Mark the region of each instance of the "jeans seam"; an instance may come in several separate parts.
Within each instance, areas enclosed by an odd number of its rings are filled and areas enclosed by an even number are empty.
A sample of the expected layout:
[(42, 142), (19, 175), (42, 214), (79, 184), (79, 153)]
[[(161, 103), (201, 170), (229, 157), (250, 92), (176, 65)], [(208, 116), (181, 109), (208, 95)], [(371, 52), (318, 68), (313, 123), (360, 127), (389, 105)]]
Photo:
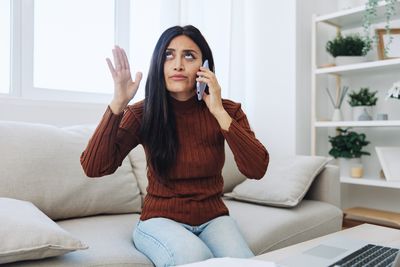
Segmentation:
[(167, 253), (170, 258), (171, 262), (172, 260), (172, 265), (175, 265), (175, 261), (173, 257), (173, 253), (167, 248), (169, 247), (164, 246), (164, 244), (159, 241), (153, 236), (139, 229), (139, 227), (137, 227), (136, 230), (144, 237), (150, 240), (151, 240), (158, 245), (164, 249)]

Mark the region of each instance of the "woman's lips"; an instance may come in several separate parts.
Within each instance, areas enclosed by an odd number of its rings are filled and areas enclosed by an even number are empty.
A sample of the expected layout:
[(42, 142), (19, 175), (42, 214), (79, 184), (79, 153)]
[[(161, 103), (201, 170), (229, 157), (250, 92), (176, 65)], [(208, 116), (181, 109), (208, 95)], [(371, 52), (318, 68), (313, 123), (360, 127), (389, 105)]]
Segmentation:
[(170, 77), (172, 80), (177, 81), (181, 81), (187, 79), (187, 77), (183, 75), (174, 75)]

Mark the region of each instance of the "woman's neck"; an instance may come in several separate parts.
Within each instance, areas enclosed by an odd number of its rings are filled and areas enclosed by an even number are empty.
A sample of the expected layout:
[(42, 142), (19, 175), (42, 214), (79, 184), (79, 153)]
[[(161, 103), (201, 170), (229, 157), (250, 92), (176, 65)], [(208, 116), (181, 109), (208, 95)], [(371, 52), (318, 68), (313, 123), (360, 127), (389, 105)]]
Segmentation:
[(186, 92), (181, 92), (177, 93), (173, 92), (170, 92), (170, 96), (179, 101), (186, 101), (191, 98), (195, 95), (195, 91), (193, 90), (194, 91)]

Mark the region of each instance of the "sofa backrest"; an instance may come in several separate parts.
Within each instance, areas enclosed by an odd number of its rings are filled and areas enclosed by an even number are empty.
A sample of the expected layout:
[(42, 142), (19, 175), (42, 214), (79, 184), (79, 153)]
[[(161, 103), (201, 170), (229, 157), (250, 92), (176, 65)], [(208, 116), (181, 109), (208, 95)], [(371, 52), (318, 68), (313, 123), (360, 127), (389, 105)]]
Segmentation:
[(328, 163), (320, 173), (314, 180), (312, 184), (305, 197), (307, 199), (320, 201), (324, 202), (329, 203), (341, 209), (341, 201), (340, 182), (339, 167), (335, 165), (329, 165)]
[[(62, 128), (50, 125), (29, 123), (0, 121), (0, 197), (6, 197), (29, 201), (34, 204), (52, 219), (62, 219), (100, 214), (141, 212), (142, 197), (146, 194), (147, 180), (147, 174), (145, 154), (142, 146), (140, 145), (133, 149), (114, 174), (98, 178), (88, 178), (84, 173), (80, 164), (80, 156), (87, 144), (95, 128), (95, 125), (81, 125)], [(237, 168), (230, 147), (225, 143), (225, 164), (223, 169), (224, 185), (224, 192), (229, 192), (238, 184), (246, 179)]]
[(85, 147), (95, 127), (81, 126), (62, 128), (48, 125), (16, 122), (0, 121), (0, 197), (6, 197), (29, 201), (34, 204), (52, 219), (61, 219), (99, 214), (141, 212), (141, 198), (136, 179), (132, 171), (131, 165), (128, 159), (124, 160), (121, 166), (114, 174), (100, 178), (88, 178), (84, 173), (80, 164), (80, 156)]

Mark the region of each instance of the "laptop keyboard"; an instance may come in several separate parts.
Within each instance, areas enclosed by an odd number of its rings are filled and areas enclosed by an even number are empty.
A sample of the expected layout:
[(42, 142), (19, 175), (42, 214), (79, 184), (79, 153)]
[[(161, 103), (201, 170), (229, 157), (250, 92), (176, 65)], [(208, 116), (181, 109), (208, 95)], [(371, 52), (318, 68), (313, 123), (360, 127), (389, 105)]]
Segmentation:
[(342, 259), (329, 266), (330, 267), (359, 267), (368, 267), (372, 266), (377, 267), (392, 266), (396, 256), (399, 249), (381, 246), (370, 244), (368, 244)]

